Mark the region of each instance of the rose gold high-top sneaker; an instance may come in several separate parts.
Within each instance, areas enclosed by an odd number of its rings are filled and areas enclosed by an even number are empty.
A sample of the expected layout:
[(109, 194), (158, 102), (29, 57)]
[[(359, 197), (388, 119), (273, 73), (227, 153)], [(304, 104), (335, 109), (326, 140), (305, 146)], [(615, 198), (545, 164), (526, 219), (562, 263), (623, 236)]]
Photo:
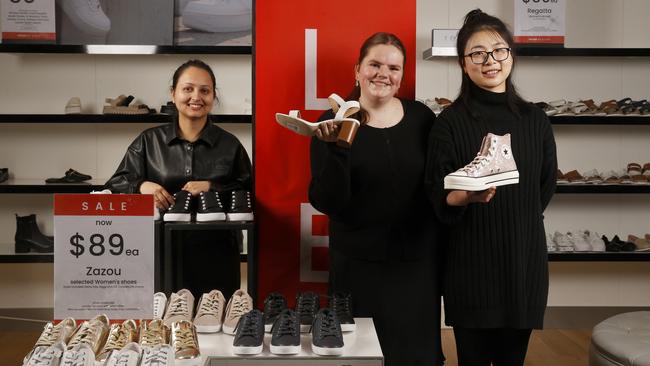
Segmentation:
[(489, 133), (484, 138), (479, 152), (473, 161), (455, 172), (448, 174), (444, 179), (444, 189), (472, 191), (479, 191), (494, 187), (519, 183), (519, 175), (511, 147), (511, 142), (510, 134), (501, 136)]

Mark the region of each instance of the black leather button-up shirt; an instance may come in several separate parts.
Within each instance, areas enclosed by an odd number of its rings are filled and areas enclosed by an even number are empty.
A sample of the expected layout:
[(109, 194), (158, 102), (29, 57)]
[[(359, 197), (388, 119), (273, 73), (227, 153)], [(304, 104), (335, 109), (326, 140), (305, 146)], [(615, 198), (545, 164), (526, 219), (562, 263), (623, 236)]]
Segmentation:
[(228, 191), (240, 189), (251, 190), (251, 163), (246, 151), (236, 137), (212, 123), (207, 123), (196, 142), (189, 142), (181, 138), (177, 122), (173, 122), (169, 124), (148, 129), (143, 132), (133, 141), (113, 176), (108, 181), (104, 187), (115, 193), (139, 193), (139, 187), (145, 180), (160, 184), (171, 194), (178, 192), (188, 181), (210, 181), (212, 191)]

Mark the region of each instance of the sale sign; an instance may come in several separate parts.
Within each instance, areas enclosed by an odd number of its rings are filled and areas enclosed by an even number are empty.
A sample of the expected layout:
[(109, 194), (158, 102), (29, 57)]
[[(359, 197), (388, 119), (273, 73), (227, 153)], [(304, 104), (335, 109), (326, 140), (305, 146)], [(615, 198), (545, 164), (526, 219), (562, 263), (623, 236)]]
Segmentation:
[(146, 195), (56, 194), (54, 200), (54, 319), (70, 317), (77, 319), (89, 319), (101, 313), (105, 314), (111, 319), (144, 319), (153, 317), (154, 247), (153, 196)]

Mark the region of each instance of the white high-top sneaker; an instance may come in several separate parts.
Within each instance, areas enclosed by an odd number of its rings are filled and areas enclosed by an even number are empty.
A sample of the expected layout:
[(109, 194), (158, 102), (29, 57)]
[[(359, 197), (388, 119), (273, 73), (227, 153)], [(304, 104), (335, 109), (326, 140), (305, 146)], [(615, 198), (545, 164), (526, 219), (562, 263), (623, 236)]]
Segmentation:
[(246, 31), (252, 28), (252, 0), (195, 0), (188, 2), (183, 11), (183, 24), (188, 27), (198, 30), (208, 32), (229, 32)]
[(153, 299), (153, 319), (162, 319), (167, 305), (167, 299), (166, 295), (162, 292), (158, 292), (154, 294)]
[(510, 134), (501, 136), (489, 133), (484, 138), (479, 152), (473, 161), (455, 172), (448, 174), (444, 179), (444, 189), (450, 189), (472, 191), (479, 191), (494, 187), (519, 183), (519, 175), (512, 151)]
[(68, 17), (75, 26), (78, 29), (90, 35), (103, 37), (110, 31), (111, 23), (109, 19), (103, 11), (99, 2), (99, 0), (57, 0), (58, 3)]

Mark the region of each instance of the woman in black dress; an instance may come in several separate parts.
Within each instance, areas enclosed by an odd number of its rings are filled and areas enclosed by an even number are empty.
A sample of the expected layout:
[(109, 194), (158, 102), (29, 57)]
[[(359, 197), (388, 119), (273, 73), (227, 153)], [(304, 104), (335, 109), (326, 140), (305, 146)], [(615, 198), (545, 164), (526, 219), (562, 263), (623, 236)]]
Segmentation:
[[(532, 328), (542, 328), (548, 290), (548, 271), (543, 214), (555, 190), (556, 150), (551, 126), (544, 112), (518, 95), (511, 81), (514, 62), (512, 50), (513, 39), (504, 22), (477, 9), (468, 13), (457, 37), (457, 50), (462, 73), (461, 91), (454, 103), (439, 116), (430, 134), (427, 173), (437, 217), (449, 226), (449, 239), (446, 249), (443, 291), (446, 323), (454, 327), (459, 365), (523, 365)], [(519, 172), (519, 183), (477, 192), (444, 189), (444, 177), (471, 162), (481, 147), (483, 137), (490, 133), (511, 136), (511, 150)]]
[[(352, 294), (354, 316), (373, 318), (387, 366), (440, 365), (443, 361), (440, 343), (440, 296), (437, 284), (436, 228), (433, 210), (425, 200), (424, 177), (427, 136), (436, 116), (421, 103), (396, 97), (402, 78), (406, 52), (400, 40), (392, 34), (377, 33), (363, 43), (355, 70), (356, 85), (348, 100), (358, 100), (362, 111), (352, 116), (362, 123), (350, 149), (342, 148), (335, 144), (338, 127), (330, 122), (323, 123), (311, 143), (311, 180), (308, 197), (314, 207), (329, 216), (330, 292), (348, 292)], [(320, 120), (332, 119), (334, 113), (327, 111)]]

